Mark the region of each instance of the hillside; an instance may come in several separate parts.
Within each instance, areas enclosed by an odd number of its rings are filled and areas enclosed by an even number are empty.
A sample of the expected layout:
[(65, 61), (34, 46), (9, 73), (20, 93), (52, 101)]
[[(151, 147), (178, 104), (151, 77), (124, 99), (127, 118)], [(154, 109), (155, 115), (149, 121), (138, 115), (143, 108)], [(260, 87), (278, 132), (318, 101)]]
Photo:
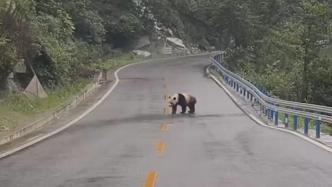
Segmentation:
[(332, 1), (324, 0), (298, 0), (294, 1), (282, 0), (202, 0), (146, 0), (152, 8), (156, 17), (166, 25), (174, 29), (178, 35), (200, 45), (203, 49), (210, 45), (227, 52), (226, 61), (227, 66), (258, 86), (267, 90), (275, 96), (283, 99), (332, 106), (332, 63), (331, 59), (332, 7)]
[(1, 2), (0, 47), (1, 56), (0, 65), (0, 89), (4, 90), (7, 86), (7, 78), (17, 64), (24, 63), (27, 67), (27, 73), (14, 77), (18, 85), (24, 87), (31, 78), (34, 70), (44, 87), (51, 89), (68, 84), (83, 77), (89, 77), (96, 69), (102, 60), (121, 51), (132, 50), (137, 40), (143, 36), (147, 37), (153, 41), (159, 41), (161, 31), (166, 36), (181, 38), (189, 48), (198, 48), (202, 50), (220, 49), (227, 51), (227, 58), (225, 63), (233, 70), (239, 73), (259, 86), (269, 90), (273, 95), (285, 99), (327, 105), (332, 105), (332, 63), (326, 52), (326, 47), (331, 44), (331, 36), (332, 2), (325, 0), (298, 0), (294, 1), (280, 0), (265, 1), (257, 0), (137, 0), (77, 0), (6, 0)]

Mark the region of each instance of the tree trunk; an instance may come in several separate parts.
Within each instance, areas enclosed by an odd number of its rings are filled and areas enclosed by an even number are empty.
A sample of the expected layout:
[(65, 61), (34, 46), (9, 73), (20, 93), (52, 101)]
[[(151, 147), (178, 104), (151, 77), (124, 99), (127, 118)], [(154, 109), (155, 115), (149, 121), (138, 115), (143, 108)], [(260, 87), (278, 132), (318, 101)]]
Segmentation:
[(8, 74), (3, 74), (1, 75), (0, 76), (0, 91), (5, 91), (7, 88), (7, 82), (8, 84), (7, 80)]
[(308, 68), (311, 58), (310, 54), (311, 56), (309, 49), (310, 51), (311, 42), (309, 38), (310, 32), (311, 34), (312, 27), (309, 25), (306, 32), (303, 44), (304, 44), (304, 58), (303, 75), (303, 80), (302, 91), (301, 102), (308, 102), (309, 84), (309, 75)]
[(308, 46), (306, 46), (305, 49), (304, 65), (303, 68), (303, 80), (301, 102), (307, 102), (308, 94), (309, 85), (308, 74), (309, 57), (307, 56), (309, 55), (308, 52)]

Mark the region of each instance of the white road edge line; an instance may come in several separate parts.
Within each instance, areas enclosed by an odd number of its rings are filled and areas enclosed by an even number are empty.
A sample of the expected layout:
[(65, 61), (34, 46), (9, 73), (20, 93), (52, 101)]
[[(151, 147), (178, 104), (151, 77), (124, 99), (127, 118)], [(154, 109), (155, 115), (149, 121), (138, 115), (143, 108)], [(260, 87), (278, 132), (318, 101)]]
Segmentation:
[(116, 80), (114, 84), (101, 99), (88, 109), (82, 114), (75, 119), (71, 121), (64, 126), (52, 132), (37, 138), (32, 141), (13, 149), (0, 154), (0, 159), (2, 159), (11, 155), (17, 152), (25, 149), (33, 145), (49, 138), (65, 130), (73, 125), (79, 121), (94, 110), (95, 109), (110, 95), (117, 86), (119, 84), (120, 80), (118, 76), (118, 73), (124, 69), (128, 68), (128, 67), (141, 64), (150, 63), (154, 61), (161, 60), (179, 59), (184, 58), (191, 57), (204, 56), (210, 54), (208, 53), (204, 54), (199, 54), (182, 56), (174, 57), (159, 58), (153, 59), (149, 59), (145, 61), (142, 62), (129, 64), (122, 67), (118, 69), (114, 72), (114, 75)]
[(75, 119), (71, 121), (64, 126), (50, 133), (37, 138), (32, 141), (27, 143), (23, 145), (6, 152), (0, 154), (0, 159), (7, 157), (15, 153), (31, 146), (44, 140), (61, 132), (65, 130), (73, 125), (90, 113), (100, 105), (113, 91), (117, 86), (119, 84), (120, 80), (118, 76), (118, 73), (122, 70), (131, 66), (139, 64), (148, 63), (151, 61), (145, 61), (145, 62), (129, 64), (120, 68), (119, 69), (115, 71), (114, 75), (116, 80), (112, 87), (108, 90), (106, 94), (98, 101), (83, 113)]
[[(332, 148), (329, 147), (321, 143), (306, 136), (293, 131), (281, 128), (268, 125), (263, 122), (255, 116), (249, 113), (242, 109), (243, 112), (251, 119), (257, 124), (261, 126), (287, 133), (294, 135), (302, 139), (323, 149), (328, 152), (332, 153)], [(224, 84), (219, 81), (215, 76), (210, 73), (209, 68), (206, 69), (207, 73), (219, 86), (223, 88), (223, 89), (227, 94), (238, 106), (240, 108), (237, 100)]]
[(42, 136), (44, 135), (42, 134), (35, 136), (26, 140), (25, 142), (29, 142)]

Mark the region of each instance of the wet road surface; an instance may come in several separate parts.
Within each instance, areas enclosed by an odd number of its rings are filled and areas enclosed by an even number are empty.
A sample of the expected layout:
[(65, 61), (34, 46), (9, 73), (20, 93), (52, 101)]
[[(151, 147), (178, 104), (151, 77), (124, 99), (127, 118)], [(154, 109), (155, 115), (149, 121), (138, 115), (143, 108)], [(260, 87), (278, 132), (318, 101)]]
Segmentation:
[[(0, 161), (0, 187), (137, 187), (148, 186), (154, 182), (156, 187), (209, 187), (242, 186), (246, 187), (273, 186), (332, 186), (332, 155), (325, 151), (297, 137), (288, 134), (258, 126), (246, 116), (242, 112), (213, 81), (204, 76), (204, 68), (208, 63), (208, 56), (190, 57), (173, 60), (163, 60), (151, 63), (132, 66), (120, 72), (120, 83), (113, 93), (95, 110), (74, 126), (62, 133), (21, 152)], [(196, 115), (177, 115), (172, 117), (166, 107), (165, 96), (179, 92), (187, 92), (197, 97)]]

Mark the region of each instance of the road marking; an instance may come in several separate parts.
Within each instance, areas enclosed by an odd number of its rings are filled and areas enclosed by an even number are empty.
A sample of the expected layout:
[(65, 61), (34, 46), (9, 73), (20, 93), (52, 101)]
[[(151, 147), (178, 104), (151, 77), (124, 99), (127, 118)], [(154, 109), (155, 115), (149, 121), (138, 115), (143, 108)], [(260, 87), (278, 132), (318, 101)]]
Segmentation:
[(166, 114), (170, 114), (171, 112), (170, 113), (170, 108), (168, 107), (166, 107)]
[(129, 64), (124, 66), (120, 68), (114, 72), (115, 78), (116, 79), (114, 84), (102, 98), (85, 112), (81, 115), (61, 128), (58, 129), (50, 133), (36, 139), (23, 145), (10, 150), (3, 153), (0, 153), (0, 159), (4, 158), (24, 149), (25, 149), (48, 138), (53, 136), (67, 129), (73, 125), (91, 112), (99, 105), (112, 93), (115, 88), (119, 83), (120, 79), (119, 81), (118, 73), (122, 70), (128, 67), (141, 64), (150, 63), (159, 60), (164, 60), (181, 59), (191, 57), (200, 56), (204, 56), (212, 53), (206, 53), (204, 54), (189, 55), (178, 57), (170, 57), (155, 59), (148, 60), (138, 63)]
[(38, 138), (42, 136), (43, 136), (43, 134), (39, 134), (41, 135), (38, 135), (34, 137), (30, 138), (26, 140), (25, 141), (25, 142), (29, 142)]
[(148, 174), (144, 187), (155, 187), (156, 182), (158, 175), (158, 173), (154, 171), (153, 171), (149, 173)]
[(166, 145), (162, 140), (157, 146), (157, 151), (159, 154), (163, 154), (165, 151)]
[(164, 95), (164, 99), (167, 103), (168, 97), (170, 95), (167, 94)]
[(170, 127), (170, 125), (168, 124), (162, 124), (161, 127), (161, 131), (164, 132), (168, 132)]
[(149, 63), (153, 61), (145, 61), (145, 62), (129, 64), (122, 67), (118, 69), (114, 72), (115, 81), (113, 85), (111, 87), (105, 94), (102, 98), (95, 103), (83, 113), (73, 120), (68, 123), (62, 127), (50, 133), (37, 138), (23, 145), (10, 150), (3, 153), (0, 153), (0, 159), (4, 158), (24, 149), (49, 138), (67, 129), (79, 121), (90, 113), (100, 105), (114, 90), (118, 85), (120, 81), (120, 79), (118, 75), (120, 71), (129, 67), (132, 66), (140, 64)]
[(164, 111), (163, 109), (165, 115), (171, 114), (171, 109), (167, 104), (166, 102), (166, 106), (164, 107)]
[(211, 74), (208, 68), (207, 67), (206, 71), (210, 76), (210, 78), (218, 84), (234, 102), (247, 116), (257, 124), (261, 126), (276, 130), (290, 134), (294, 135), (312, 144), (317, 146), (322, 149), (328, 152), (332, 153), (332, 148), (327, 146), (320, 142), (304, 135), (297, 133), (297, 132), (286, 129), (285, 129), (278, 127), (271, 126), (266, 124), (261, 120), (248, 112), (242, 108), (241, 108), (239, 103), (235, 97), (221, 81), (219, 81), (217, 77)]

